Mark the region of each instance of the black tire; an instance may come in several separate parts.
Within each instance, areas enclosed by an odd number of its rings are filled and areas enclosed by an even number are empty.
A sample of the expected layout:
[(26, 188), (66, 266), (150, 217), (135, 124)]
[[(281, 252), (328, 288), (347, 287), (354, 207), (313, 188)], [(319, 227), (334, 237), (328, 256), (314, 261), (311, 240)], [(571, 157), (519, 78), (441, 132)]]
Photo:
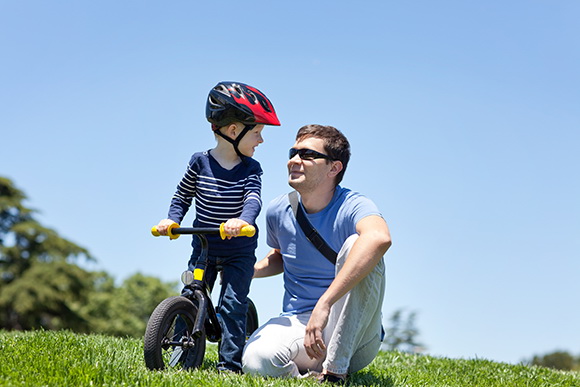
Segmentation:
[(246, 319), (246, 341), (250, 337), (253, 332), (258, 329), (259, 325), (258, 315), (257, 313), (257, 309), (255, 305), (252, 300), (248, 298), (248, 309)]
[[(181, 296), (166, 298), (154, 310), (148, 322), (144, 338), (144, 354), (146, 366), (152, 370), (161, 370), (167, 367), (178, 367), (184, 369), (197, 368), (202, 364), (205, 352), (206, 343), (205, 331), (197, 338), (192, 338), (192, 332), (198, 308), (191, 300)], [(169, 344), (179, 341), (188, 345), (181, 345)]]

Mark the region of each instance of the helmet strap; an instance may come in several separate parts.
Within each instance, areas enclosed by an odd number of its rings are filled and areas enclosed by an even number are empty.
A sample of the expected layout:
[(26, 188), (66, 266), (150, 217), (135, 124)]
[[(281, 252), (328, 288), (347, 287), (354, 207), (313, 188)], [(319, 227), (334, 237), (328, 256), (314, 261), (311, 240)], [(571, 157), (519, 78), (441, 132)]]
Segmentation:
[(245, 124), (244, 128), (237, 137), (236, 139), (233, 139), (229, 137), (222, 133), (219, 129), (213, 131), (216, 133), (227, 141), (232, 144), (236, 153), (242, 160), (248, 156), (243, 155), (239, 150), (238, 146), (241, 140), (247, 132), (253, 129), (256, 125), (257, 124)]

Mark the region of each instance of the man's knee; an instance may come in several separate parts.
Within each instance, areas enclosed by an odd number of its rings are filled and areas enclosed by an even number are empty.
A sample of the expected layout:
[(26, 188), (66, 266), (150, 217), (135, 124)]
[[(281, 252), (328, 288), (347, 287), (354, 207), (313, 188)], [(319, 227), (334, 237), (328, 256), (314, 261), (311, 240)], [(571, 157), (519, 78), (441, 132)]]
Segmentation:
[(379, 352), (381, 343), (380, 334), (375, 335), (369, 342), (358, 348), (351, 359), (348, 373), (353, 373), (359, 371), (369, 365), (376, 357)]
[(256, 341), (252, 342), (248, 342), (245, 347), (242, 359), (242, 368), (244, 373), (257, 375), (277, 377), (288, 374), (288, 367), (290, 366), (291, 360), (275, 347), (263, 342)]
[(259, 352), (252, 350), (252, 347), (246, 347), (243, 354), (242, 361), (242, 368), (243, 372), (247, 374), (260, 375), (266, 375), (269, 367), (268, 361), (271, 360), (264, 356)]
[(348, 237), (343, 244), (337, 255), (337, 263), (336, 261), (337, 268), (337, 272), (338, 272), (344, 263), (350, 252), (354, 244), (358, 238), (360, 236), (357, 234), (353, 234)]

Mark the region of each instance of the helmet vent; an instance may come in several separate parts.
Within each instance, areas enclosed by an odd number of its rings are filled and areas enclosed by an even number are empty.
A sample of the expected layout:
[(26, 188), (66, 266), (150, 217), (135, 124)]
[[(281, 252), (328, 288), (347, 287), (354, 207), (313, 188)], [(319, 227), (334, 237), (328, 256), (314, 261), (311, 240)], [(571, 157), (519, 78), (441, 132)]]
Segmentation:
[(251, 104), (255, 104), (258, 103), (258, 99), (254, 93), (250, 91), (249, 90), (246, 94), (248, 98), (248, 100)]
[(213, 105), (215, 107), (220, 107), (220, 105), (219, 101), (216, 101), (213, 96), (210, 95), (208, 99), (209, 104)]
[(229, 96), (229, 94), (228, 90), (225, 86), (220, 84), (215, 87), (214, 86), (214, 91), (215, 90), (227, 96)]
[(240, 98), (244, 96), (244, 93), (240, 86), (237, 84), (232, 84), (232, 88), (231, 90), (236, 98)]
[(262, 99), (258, 99), (258, 100), (260, 104), (264, 109), (264, 110), (268, 112), (272, 112), (272, 110), (271, 108), (266, 101), (267, 100)]

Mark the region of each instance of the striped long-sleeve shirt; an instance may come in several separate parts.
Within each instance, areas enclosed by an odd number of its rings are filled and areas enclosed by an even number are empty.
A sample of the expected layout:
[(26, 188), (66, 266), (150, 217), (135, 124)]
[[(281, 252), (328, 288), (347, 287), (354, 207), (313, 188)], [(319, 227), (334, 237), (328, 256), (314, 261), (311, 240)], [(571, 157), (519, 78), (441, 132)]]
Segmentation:
[[(239, 218), (254, 226), (261, 209), (261, 180), (262, 170), (260, 164), (252, 158), (247, 158), (230, 170), (224, 169), (207, 151), (197, 153), (193, 155), (172, 199), (169, 211), (168, 218), (180, 224), (191, 206), (195, 197), (195, 204), (196, 216), (193, 223), (193, 227), (216, 227), (231, 218)], [(253, 253), (257, 245), (257, 233), (253, 238), (241, 237), (223, 240), (219, 236), (207, 235), (210, 255), (226, 256), (235, 251), (242, 253), (249, 252)], [(198, 238), (194, 236), (192, 244), (194, 248), (194, 253), (199, 250)]]

